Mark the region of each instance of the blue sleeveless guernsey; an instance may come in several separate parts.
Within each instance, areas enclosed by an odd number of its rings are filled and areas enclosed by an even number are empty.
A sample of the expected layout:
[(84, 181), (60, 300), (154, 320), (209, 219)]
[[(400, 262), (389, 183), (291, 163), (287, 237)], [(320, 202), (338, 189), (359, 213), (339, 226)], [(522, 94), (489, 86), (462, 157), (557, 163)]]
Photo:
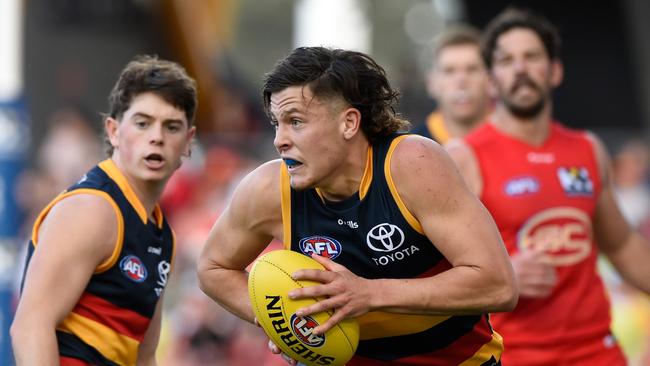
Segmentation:
[[(406, 135), (395, 134), (377, 142), (368, 151), (366, 166), (359, 193), (339, 202), (326, 201), (317, 189), (298, 191), (290, 188), (288, 172), (283, 162), (281, 169), (281, 189), (284, 242), (286, 248), (308, 255), (313, 252), (330, 258), (360, 276), (368, 279), (429, 277), (451, 268), (450, 264), (427, 238), (419, 222), (406, 208), (398, 194), (390, 173), (391, 156), (396, 146)], [(487, 314), (470, 316), (442, 316), (410, 315), (381, 312), (371, 312), (359, 318), (361, 339), (355, 356), (347, 365), (498, 365), (503, 346), (502, 338), (491, 328)]]
[(53, 200), (41, 213), (35, 222), (27, 256), (27, 267), (38, 244), (37, 237), (39, 226), (54, 205), (69, 196), (77, 194), (93, 194), (105, 198), (114, 208), (118, 221), (117, 241), (111, 257), (97, 267), (82, 295), (70, 314), (58, 326), (56, 331), (61, 365), (136, 365), (139, 344), (143, 339), (166, 283), (171, 267), (174, 250), (174, 236), (159, 207), (154, 212), (155, 223), (150, 222), (143, 206), (124, 177), (111, 160), (105, 160), (91, 170), (78, 182)]

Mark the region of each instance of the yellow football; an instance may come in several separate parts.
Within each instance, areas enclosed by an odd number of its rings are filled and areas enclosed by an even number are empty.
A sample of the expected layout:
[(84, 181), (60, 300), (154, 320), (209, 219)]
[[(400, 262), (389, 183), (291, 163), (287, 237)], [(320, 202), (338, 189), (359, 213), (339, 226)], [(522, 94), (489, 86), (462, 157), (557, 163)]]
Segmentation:
[(323, 266), (313, 259), (297, 252), (286, 250), (275, 250), (260, 256), (252, 266), (248, 280), (248, 291), (255, 315), (267, 335), (285, 354), (306, 365), (343, 365), (351, 359), (355, 352), (359, 341), (359, 327), (356, 319), (345, 319), (322, 335), (314, 335), (311, 330), (328, 320), (332, 312), (323, 312), (299, 318), (294, 314), (298, 309), (317, 302), (317, 298), (309, 298), (293, 300), (287, 296), (292, 289), (320, 284), (313, 281), (296, 281), (291, 277), (292, 273), (300, 269), (320, 269), (325, 270)]

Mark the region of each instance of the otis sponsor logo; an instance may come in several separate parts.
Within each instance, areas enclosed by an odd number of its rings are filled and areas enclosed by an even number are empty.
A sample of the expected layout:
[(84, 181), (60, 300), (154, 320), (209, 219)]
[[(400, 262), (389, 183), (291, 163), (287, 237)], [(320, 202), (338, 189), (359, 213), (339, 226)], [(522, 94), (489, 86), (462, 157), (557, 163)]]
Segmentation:
[(325, 342), (325, 335), (317, 335), (313, 334), (313, 329), (320, 325), (314, 319), (308, 316), (302, 317), (298, 317), (297, 315), (293, 314), (290, 321), (291, 328), (295, 336), (303, 343), (311, 347), (318, 347), (322, 346)]
[(529, 219), (520, 230), (518, 234), (518, 245), (521, 250), (530, 249), (540, 250), (544, 253), (543, 260), (556, 266), (568, 266), (579, 262), (588, 257), (592, 249), (592, 228), (589, 216), (584, 212), (572, 207), (557, 207), (540, 212)]
[(327, 258), (333, 259), (339, 256), (341, 252), (342, 248), (340, 243), (336, 240), (328, 237), (322, 236), (312, 236), (310, 237), (304, 238), (299, 241), (299, 247), (302, 253), (308, 256), (312, 253), (314, 253)]
[(146, 268), (141, 260), (136, 256), (132, 255), (128, 255), (120, 261), (120, 268), (122, 272), (126, 277), (135, 282), (139, 283), (144, 281), (147, 277), (147, 272)]
[[(337, 358), (330, 356), (326, 356), (308, 349), (309, 343), (303, 341), (303, 339), (309, 340), (313, 327), (308, 326), (307, 323), (302, 323), (301, 320), (293, 315), (291, 319), (291, 325), (288, 325), (284, 317), (284, 313), (282, 307), (281, 296), (267, 296), (265, 297), (267, 302), (266, 309), (267, 315), (272, 324), (273, 330), (280, 338), (284, 344), (290, 348), (298, 356), (308, 363), (318, 365), (330, 365)], [(292, 331), (294, 324), (304, 327), (304, 333), (310, 333), (306, 336), (296, 336), (303, 331)], [(322, 342), (319, 346), (325, 341), (324, 336), (322, 336)], [(318, 337), (311, 337), (315, 341)], [(317, 325), (314, 320), (314, 327)], [(297, 321), (293, 322), (296, 317)]]
[(405, 236), (403, 232), (398, 226), (387, 223), (383, 223), (375, 226), (367, 233), (367, 244), (373, 251), (387, 253), (377, 258), (372, 258), (376, 265), (380, 265), (384, 266), (390, 263), (402, 260), (420, 250), (415, 245), (398, 250), (404, 244)]

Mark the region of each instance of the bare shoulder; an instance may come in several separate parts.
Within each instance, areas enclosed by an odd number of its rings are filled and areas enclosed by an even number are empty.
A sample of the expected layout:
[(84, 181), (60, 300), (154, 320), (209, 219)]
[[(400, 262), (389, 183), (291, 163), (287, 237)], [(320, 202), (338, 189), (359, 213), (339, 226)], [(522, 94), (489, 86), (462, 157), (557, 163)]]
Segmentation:
[(585, 134), (588, 140), (591, 142), (598, 165), (600, 172), (601, 180), (606, 184), (609, 176), (610, 162), (610, 157), (605, 145), (602, 141), (597, 135), (590, 131), (585, 131)]
[(44, 219), (37, 234), (37, 246), (46, 251), (51, 255), (58, 253), (65, 256), (69, 253), (77, 253), (72, 258), (78, 257), (89, 259), (91, 263), (98, 264), (110, 257), (118, 239), (117, 234), (121, 219), (117, 207), (107, 195), (97, 194), (80, 193), (67, 196), (55, 204)]
[(233, 199), (244, 199), (249, 202), (260, 200), (264, 202), (255, 202), (256, 204), (273, 203), (276, 198), (279, 206), (280, 188), (281, 159), (275, 159), (267, 162), (261, 165), (246, 175), (239, 184), (235, 192)]

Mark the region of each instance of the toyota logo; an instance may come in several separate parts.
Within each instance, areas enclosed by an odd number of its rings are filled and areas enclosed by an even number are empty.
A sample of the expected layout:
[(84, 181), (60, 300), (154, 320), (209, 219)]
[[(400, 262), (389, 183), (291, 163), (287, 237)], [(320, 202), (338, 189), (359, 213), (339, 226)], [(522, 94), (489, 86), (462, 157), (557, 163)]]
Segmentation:
[(378, 224), (370, 230), (367, 235), (367, 243), (370, 248), (376, 251), (383, 252), (390, 252), (400, 247), (404, 242), (404, 233), (398, 226), (386, 223)]

